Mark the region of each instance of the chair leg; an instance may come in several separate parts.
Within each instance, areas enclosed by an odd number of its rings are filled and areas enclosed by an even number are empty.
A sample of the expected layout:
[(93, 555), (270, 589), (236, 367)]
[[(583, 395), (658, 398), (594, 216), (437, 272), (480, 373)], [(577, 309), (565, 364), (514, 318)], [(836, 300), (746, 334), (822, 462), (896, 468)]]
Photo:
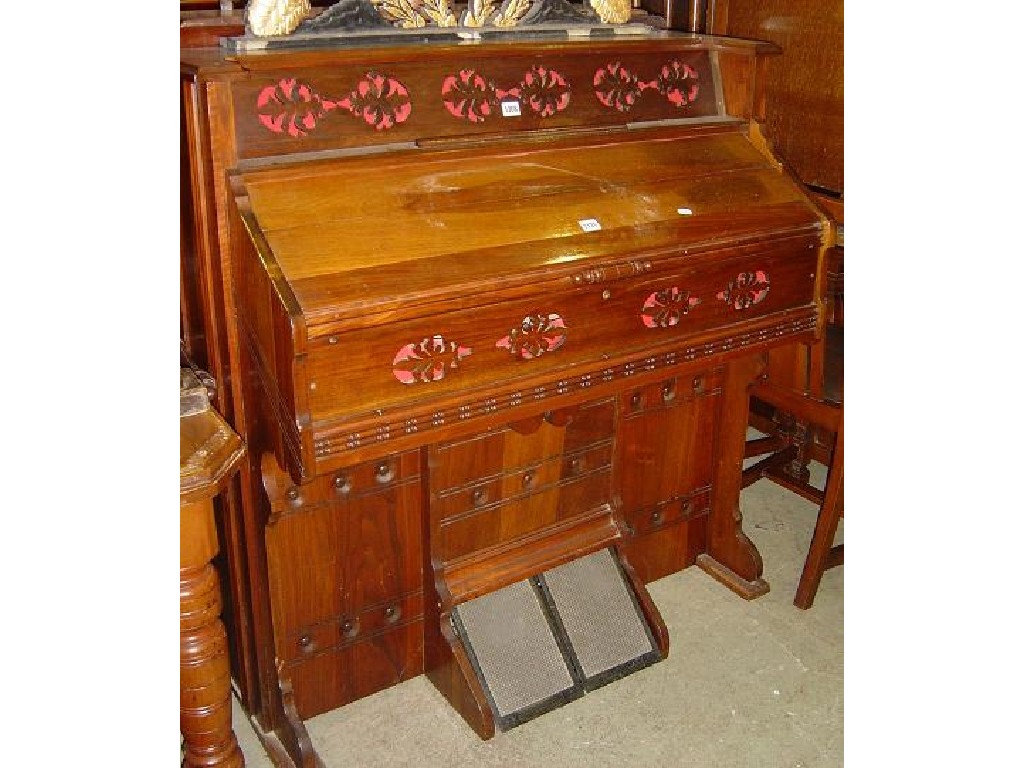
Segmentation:
[(843, 442), (843, 423), (841, 419), (836, 439), (834, 451), (827, 478), (823, 503), (820, 508), (815, 528), (794, 601), (794, 605), (802, 609), (807, 609), (813, 604), (823, 573), (826, 569), (842, 562), (842, 556), (834, 557), (831, 552), (840, 548), (832, 547), (839, 519), (843, 511)]

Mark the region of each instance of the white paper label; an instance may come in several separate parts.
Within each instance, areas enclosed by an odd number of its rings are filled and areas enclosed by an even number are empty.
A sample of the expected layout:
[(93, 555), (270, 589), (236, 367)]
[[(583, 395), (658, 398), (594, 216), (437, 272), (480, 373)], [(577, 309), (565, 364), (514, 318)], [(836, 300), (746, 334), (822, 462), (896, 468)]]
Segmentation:
[(601, 230), (601, 225), (599, 221), (595, 219), (585, 219), (578, 222), (581, 229), (585, 232), (592, 232)]
[(692, 215), (693, 211), (689, 208), (681, 207), (677, 209), (677, 213), (681, 215)]
[(519, 102), (515, 101), (502, 101), (501, 104), (502, 115), (505, 117), (517, 117), (521, 115), (521, 108)]

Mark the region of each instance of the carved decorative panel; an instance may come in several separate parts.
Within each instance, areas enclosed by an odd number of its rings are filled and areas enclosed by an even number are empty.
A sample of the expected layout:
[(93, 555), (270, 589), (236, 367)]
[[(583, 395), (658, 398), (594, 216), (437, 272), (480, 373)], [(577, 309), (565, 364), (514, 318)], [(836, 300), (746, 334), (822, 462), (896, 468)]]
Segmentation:
[(717, 298), (731, 305), (738, 310), (744, 310), (761, 302), (767, 297), (770, 286), (769, 276), (766, 271), (758, 270), (754, 272), (739, 273), (735, 279), (731, 281), (725, 289), (717, 294)]
[(507, 349), (514, 356), (523, 359), (533, 359), (546, 353), (555, 351), (562, 347), (566, 341), (567, 335), (564, 320), (556, 313), (545, 314), (536, 314), (525, 317), (518, 328), (513, 328), (508, 335), (496, 342), (496, 347)]
[(540, 65), (535, 65), (521, 77), (520, 82), (507, 89), (498, 88), (494, 82), (472, 69), (462, 69), (458, 73), (448, 75), (443, 81), (441, 94), (445, 107), (453, 116), (473, 122), (481, 122), (491, 115), (499, 112), (500, 101), (511, 98), (519, 102), (534, 114), (542, 118), (551, 116), (566, 109), (570, 100), (570, 86), (560, 73)]
[(661, 93), (670, 103), (682, 109), (695, 101), (700, 91), (697, 72), (692, 66), (674, 60), (662, 66), (657, 77), (651, 80), (642, 80), (619, 62), (610, 63), (595, 72), (593, 83), (596, 97), (605, 106), (623, 112), (629, 112), (645, 90), (652, 90)]
[(690, 292), (679, 289), (676, 285), (650, 294), (644, 302), (641, 318), (645, 326), (649, 328), (676, 326), (682, 317), (687, 314), (690, 309), (699, 305), (702, 300), (698, 297), (691, 297)]
[(453, 341), (447, 341), (440, 335), (435, 335), (414, 343), (407, 344), (399, 350), (393, 361), (393, 375), (403, 384), (438, 381), (444, 378), (449, 369), (456, 368), (461, 361), (472, 353), (472, 349)]
[(392, 77), (369, 70), (350, 93), (339, 99), (329, 99), (316, 92), (312, 87), (293, 78), (283, 78), (276, 84), (263, 88), (257, 98), (257, 116), (261, 124), (273, 133), (285, 133), (293, 137), (305, 137), (333, 110), (343, 110), (364, 121), (377, 130), (387, 130), (409, 118), (413, 107), (405, 84)]

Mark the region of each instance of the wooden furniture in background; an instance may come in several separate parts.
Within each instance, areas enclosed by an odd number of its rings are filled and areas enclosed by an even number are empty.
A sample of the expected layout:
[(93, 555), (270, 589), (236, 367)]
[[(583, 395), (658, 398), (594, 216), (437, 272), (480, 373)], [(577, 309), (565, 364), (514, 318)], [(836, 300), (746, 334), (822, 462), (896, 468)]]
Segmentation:
[(709, 0), (707, 32), (770, 41), (781, 47), (783, 55), (765, 63), (763, 86), (766, 94), (765, 132), (778, 156), (787, 163), (803, 183), (837, 198), (842, 198), (844, 189), (844, 0)]
[(187, 232), (201, 299), (207, 357), (225, 385), (218, 399), (250, 449), (237, 485), (229, 488), (225, 540), (233, 612), (229, 623), (242, 702), (276, 763), (311, 768), (318, 762), (303, 720), (424, 672), (483, 737), (494, 728), (448, 616), (460, 603), (598, 549), (612, 548), (634, 582), (651, 626), (660, 626), (642, 585), (694, 563), (747, 599), (767, 592), (759, 553), (743, 531), (738, 505), (748, 397), (769, 351), (812, 340), (819, 332), (824, 258), (834, 239), (831, 223), (769, 150), (759, 127), (765, 106), (758, 76), (774, 47), (751, 41), (673, 34), (577, 39), (530, 39), (301, 48), (258, 52), (197, 48), (182, 51)]
[(768, 377), (753, 388), (753, 396), (792, 416), (799, 421), (821, 429), (832, 436), (830, 455), (825, 462), (828, 471), (825, 489), (821, 491), (806, 483), (797, 486), (786, 484), (789, 488), (820, 505), (817, 521), (800, 579), (794, 602), (797, 607), (807, 609), (812, 605), (824, 570), (843, 564), (843, 544), (833, 545), (839, 520), (843, 513), (844, 447), (843, 407), (841, 403), (830, 402), (808, 395), (800, 395), (787, 388), (774, 385)]
[(231, 725), (231, 694), (227, 636), (220, 618), (221, 598), (219, 578), (211, 563), (219, 548), (213, 500), (237, 468), (245, 451), (241, 439), (210, 406), (206, 388), (190, 369), (181, 368), (180, 456), (180, 548), (181, 712), (180, 727), (184, 742), (184, 765), (188, 768), (240, 768), (245, 763)]

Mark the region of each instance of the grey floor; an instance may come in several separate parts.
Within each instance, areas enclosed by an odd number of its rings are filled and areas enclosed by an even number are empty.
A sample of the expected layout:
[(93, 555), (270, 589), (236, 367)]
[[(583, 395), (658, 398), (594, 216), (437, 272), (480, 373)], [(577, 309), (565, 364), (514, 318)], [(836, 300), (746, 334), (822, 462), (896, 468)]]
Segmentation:
[[(793, 607), (792, 601), (817, 511), (809, 502), (763, 479), (742, 492), (743, 527), (761, 552), (771, 591), (761, 599), (745, 602), (695, 566), (648, 585), (669, 630), (670, 653), (667, 659), (486, 742), (479, 739), (423, 676), (307, 721), (310, 737), (327, 768), (362, 768), (408, 766), (557, 768), (561, 766), (666, 768), (686, 765), (704, 768), (831, 768), (843, 765), (843, 566), (825, 572), (814, 606), (806, 612)], [(271, 768), (272, 763), (236, 703), (234, 726), (249, 768)], [(814, 464), (811, 477), (821, 484), (824, 468)]]

